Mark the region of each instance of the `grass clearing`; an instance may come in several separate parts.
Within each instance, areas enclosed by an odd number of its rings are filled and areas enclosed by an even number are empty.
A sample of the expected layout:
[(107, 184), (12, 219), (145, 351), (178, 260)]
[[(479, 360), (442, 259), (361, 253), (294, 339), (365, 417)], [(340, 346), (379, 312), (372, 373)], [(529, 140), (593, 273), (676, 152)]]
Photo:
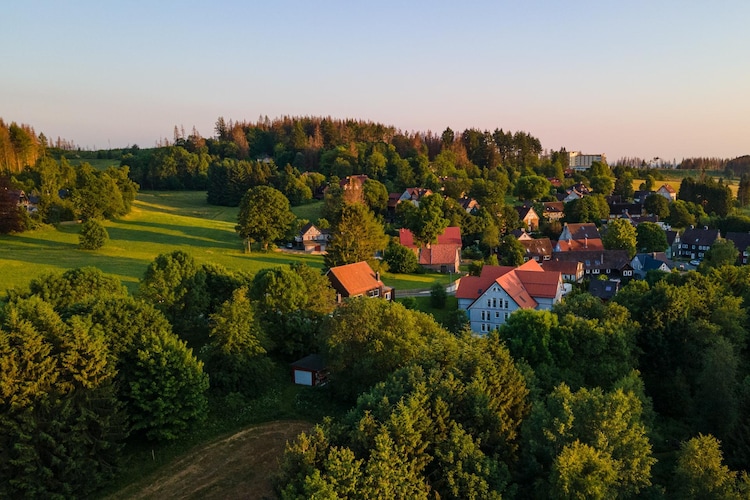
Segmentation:
[[(132, 293), (137, 290), (139, 282), (147, 267), (158, 255), (180, 249), (190, 254), (200, 263), (215, 263), (232, 270), (254, 273), (266, 268), (302, 262), (317, 269), (324, 268), (323, 257), (296, 252), (262, 252), (244, 253), (242, 243), (235, 230), (238, 208), (207, 205), (205, 192), (187, 191), (170, 191), (166, 192), (140, 192), (130, 214), (118, 220), (103, 222), (111, 239), (101, 250), (89, 251), (78, 249), (79, 223), (66, 223), (55, 227), (49, 226), (15, 235), (0, 235), (0, 294), (9, 289), (25, 289), (30, 280), (51, 272), (59, 272), (78, 267), (93, 266), (120, 279)], [(413, 275), (399, 275), (384, 273), (384, 283), (397, 289), (429, 288), (435, 281), (448, 282), (448, 275), (435, 274)], [(316, 204), (304, 205), (305, 210), (312, 210)], [(318, 202), (317, 207), (322, 209), (322, 202)]]
[(297, 218), (301, 219), (305, 219), (313, 223), (322, 217), (324, 202), (321, 200), (317, 200), (310, 203), (290, 208)]

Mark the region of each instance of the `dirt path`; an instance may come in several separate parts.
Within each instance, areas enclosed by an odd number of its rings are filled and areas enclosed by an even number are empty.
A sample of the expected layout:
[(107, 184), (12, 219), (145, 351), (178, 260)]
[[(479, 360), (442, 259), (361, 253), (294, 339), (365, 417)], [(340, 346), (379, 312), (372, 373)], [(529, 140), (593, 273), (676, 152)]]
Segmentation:
[(283, 452), (286, 442), (292, 440), (301, 432), (309, 430), (312, 426), (309, 422), (289, 421), (278, 421), (254, 427), (195, 449), (173, 463), (159, 470), (156, 475), (138, 483), (131, 485), (108, 499), (114, 500), (125, 499), (253, 499), (275, 498), (270, 480), (278, 467), (278, 460)]

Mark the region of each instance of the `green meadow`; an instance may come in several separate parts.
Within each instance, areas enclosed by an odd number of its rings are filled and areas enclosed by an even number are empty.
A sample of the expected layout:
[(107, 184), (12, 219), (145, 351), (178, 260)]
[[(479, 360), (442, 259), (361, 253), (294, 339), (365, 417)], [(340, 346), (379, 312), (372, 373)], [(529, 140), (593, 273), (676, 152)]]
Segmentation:
[[(9, 289), (24, 289), (32, 279), (51, 272), (60, 272), (81, 266), (94, 266), (106, 273), (118, 277), (131, 292), (135, 291), (147, 267), (159, 254), (182, 250), (190, 254), (200, 263), (215, 263), (232, 270), (255, 273), (264, 268), (299, 262), (322, 269), (324, 264), (322, 256), (283, 252), (243, 252), (242, 242), (235, 232), (237, 208), (207, 205), (205, 192), (180, 191), (176, 192), (142, 192), (138, 194), (131, 213), (118, 220), (104, 222), (111, 240), (98, 252), (78, 249), (78, 233), (81, 225), (75, 223), (50, 226), (20, 234), (0, 236), (0, 294)], [(383, 278), (387, 285), (402, 289), (429, 288), (435, 280), (447, 281), (449, 277), (438, 274), (408, 275), (393, 275), (386, 273)], [(316, 206), (305, 206), (303, 215), (314, 215)]]

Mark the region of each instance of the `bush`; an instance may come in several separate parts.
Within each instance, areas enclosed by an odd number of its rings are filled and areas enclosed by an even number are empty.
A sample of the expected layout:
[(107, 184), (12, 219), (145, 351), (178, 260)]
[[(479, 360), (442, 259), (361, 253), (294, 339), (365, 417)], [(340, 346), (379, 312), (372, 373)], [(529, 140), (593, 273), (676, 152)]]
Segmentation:
[(95, 250), (99, 249), (105, 245), (109, 238), (109, 236), (105, 228), (95, 219), (90, 219), (83, 223), (79, 237), (79, 247), (88, 250)]
[(447, 294), (444, 286), (440, 283), (434, 283), (431, 288), (431, 307), (439, 309), (443, 309), (445, 306), (447, 298)]
[(419, 268), (419, 266), (416, 254), (410, 249), (395, 242), (390, 242), (387, 247), (384, 253), (384, 259), (387, 264), (391, 272), (404, 274), (413, 273)]

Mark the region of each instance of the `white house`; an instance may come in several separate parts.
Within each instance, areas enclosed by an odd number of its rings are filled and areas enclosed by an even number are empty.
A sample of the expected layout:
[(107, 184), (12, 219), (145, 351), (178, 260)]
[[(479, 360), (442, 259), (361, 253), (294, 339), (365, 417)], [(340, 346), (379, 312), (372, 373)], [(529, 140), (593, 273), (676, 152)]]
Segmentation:
[(517, 268), (506, 266), (483, 266), (481, 276), (470, 276), (462, 278), (456, 293), (459, 308), (467, 312), (472, 331), (477, 334), (485, 334), (501, 326), (513, 312), (519, 309), (533, 309), (550, 310), (554, 304), (561, 300), (564, 290), (561, 272), (545, 271), (536, 261), (530, 260)]

